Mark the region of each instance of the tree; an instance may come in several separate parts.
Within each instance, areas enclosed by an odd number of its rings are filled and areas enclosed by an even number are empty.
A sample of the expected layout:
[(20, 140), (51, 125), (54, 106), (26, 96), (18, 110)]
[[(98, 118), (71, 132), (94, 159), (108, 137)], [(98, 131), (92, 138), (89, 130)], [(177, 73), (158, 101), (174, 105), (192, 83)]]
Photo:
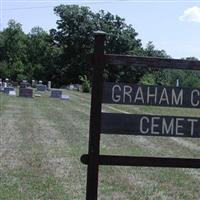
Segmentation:
[[(137, 38), (136, 40), (137, 34), (131, 25), (127, 25), (124, 19), (119, 17), (120, 16), (115, 16), (108, 12), (101, 11), (97, 13), (93, 13), (88, 7), (80, 7), (75, 5), (71, 6), (67, 5), (60, 5), (54, 9), (55, 13), (61, 18), (57, 22), (57, 29), (52, 29), (50, 32), (53, 38), (54, 44), (63, 50), (63, 52), (60, 56), (60, 66), (62, 66), (59, 73), (60, 75), (62, 84), (73, 82), (79, 82), (79, 76), (85, 75), (90, 76), (91, 70), (91, 66), (88, 65), (86, 59), (88, 54), (92, 52), (94, 39), (93, 36), (93, 30), (101, 30), (107, 32), (106, 53), (121, 53), (125, 54), (129, 52), (136, 52), (140, 49), (142, 49), (141, 41)], [(125, 74), (124, 77), (129, 73), (131, 74), (130, 79), (134, 80), (137, 75), (135, 68), (129, 68), (128, 73), (124, 73), (122, 68), (119, 66), (115, 68), (115, 70), (111, 67), (105, 69), (105, 77), (109, 79), (118, 80)]]
[(42, 29), (41, 27), (33, 27), (28, 35), (27, 44), (27, 54), (28, 62), (26, 70), (28, 77), (29, 80), (33, 79), (42, 80), (47, 82), (49, 80), (54, 80), (56, 73), (56, 57), (59, 51), (59, 49), (51, 43), (51, 39), (49, 34)]
[(22, 73), (24, 73), (24, 67), (23, 62), (24, 64), (27, 60), (26, 53), (26, 36), (22, 30), (22, 28), (21, 24), (17, 23), (13, 20), (8, 21), (8, 27), (1, 32), (0, 37), (0, 49), (1, 57), (5, 60), (4, 65), (8, 65), (6, 67), (6, 73), (3, 74), (5, 74), (11, 79), (15, 81), (17, 78), (17, 74)]
[[(200, 72), (196, 71), (181, 70), (173, 69), (164, 69), (166, 70), (162, 70), (152, 71), (145, 74), (140, 81), (142, 84), (159, 85), (166, 85), (175, 87), (177, 79), (179, 80), (179, 86), (184, 87), (192, 87), (196, 88), (200, 87)], [(188, 57), (190, 58), (184, 58), (187, 60), (197, 60), (199, 59), (192, 57)]]

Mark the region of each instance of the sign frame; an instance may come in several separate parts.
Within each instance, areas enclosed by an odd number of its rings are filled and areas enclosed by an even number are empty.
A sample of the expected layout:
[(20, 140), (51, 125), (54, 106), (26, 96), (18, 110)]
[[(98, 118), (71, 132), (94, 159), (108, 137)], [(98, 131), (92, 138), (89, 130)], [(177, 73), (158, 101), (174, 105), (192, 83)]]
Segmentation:
[(94, 46), (94, 53), (88, 57), (90, 57), (90, 63), (93, 67), (93, 75), (92, 84), (91, 101), (90, 120), (89, 133), (89, 137), (88, 154), (81, 155), (81, 162), (87, 165), (87, 177), (86, 196), (86, 200), (98, 200), (98, 181), (99, 165), (124, 166), (156, 167), (186, 168), (200, 168), (200, 159), (186, 158), (174, 158), (152, 157), (123, 156), (104, 155), (100, 155), (100, 141), (101, 129), (102, 113), (103, 91), (103, 75), (104, 69), (106, 64), (117, 65), (133, 65), (136, 67), (144, 67), (157, 68), (166, 69), (164, 68), (173, 69), (196, 70), (200, 70), (200, 61), (183, 60), (175, 59), (154, 58), (150, 57), (142, 57), (125, 55), (107, 54), (104, 53), (104, 45), (106, 37), (106, 33), (101, 31), (97, 31), (93, 34), (95, 35)]

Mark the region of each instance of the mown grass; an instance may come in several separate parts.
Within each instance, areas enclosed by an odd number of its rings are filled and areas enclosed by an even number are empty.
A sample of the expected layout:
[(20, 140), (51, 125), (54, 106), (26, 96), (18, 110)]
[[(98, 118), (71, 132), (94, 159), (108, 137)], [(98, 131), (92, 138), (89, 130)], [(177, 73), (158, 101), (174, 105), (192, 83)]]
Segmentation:
[[(0, 166), (0, 199), (57, 199), (75, 199), (80, 200), (85, 198), (86, 176), (86, 167), (80, 163), (80, 155), (87, 153), (90, 101), (90, 96), (79, 92), (65, 91), (70, 97), (70, 101), (64, 101), (49, 98), (49, 93), (43, 94), (41, 98), (30, 99), (15, 97), (10, 97), (0, 94), (1, 145), (0, 152), (1, 159)], [(152, 199), (182, 200), (195, 199), (199, 199), (200, 195), (198, 187), (200, 183), (200, 173), (198, 169), (178, 169), (122, 167), (105, 167), (101, 166), (99, 176), (99, 199), (135, 200)], [(197, 139), (188, 139), (174, 140), (171, 138), (160, 138), (133, 136), (125, 136), (101, 135), (101, 154), (124, 155), (157, 156), (192, 157), (199, 158), (200, 152), (200, 141)], [(104, 112), (118, 112), (141, 113), (193, 116), (200, 116), (200, 111), (196, 109), (179, 109), (138, 106), (103, 105)]]
[(15, 200), (24, 200), (31, 199), (29, 200), (42, 199), (57, 199), (70, 200), (70, 199), (64, 191), (63, 185), (58, 182), (54, 177), (49, 175), (42, 177), (32, 171), (33, 170), (26, 169), (20, 168), (22, 169), (11, 170), (13, 171), (7, 171), (6, 175), (2, 174), (1, 178), (0, 191), (0, 195), (2, 200), (4, 199)]

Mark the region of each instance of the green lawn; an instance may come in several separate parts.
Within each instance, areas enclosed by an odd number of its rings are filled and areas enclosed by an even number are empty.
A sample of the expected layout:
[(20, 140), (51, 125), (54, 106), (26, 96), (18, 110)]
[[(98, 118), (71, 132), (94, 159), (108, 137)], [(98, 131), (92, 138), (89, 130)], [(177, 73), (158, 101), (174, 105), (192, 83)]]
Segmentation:
[[(0, 93), (0, 200), (59, 200), (83, 200), (85, 197), (86, 175), (86, 166), (80, 163), (80, 155), (87, 153), (88, 141), (88, 134), (90, 102), (90, 95), (69, 91), (64, 92), (70, 96), (70, 101), (65, 101), (48, 98), (49, 94), (45, 94), (40, 98), (29, 99), (17, 97), (10, 97)], [(200, 183), (200, 170), (196, 169), (179, 169), (147, 168), (125, 167), (105, 167), (101, 166), (99, 178), (99, 199), (104, 200), (180, 200), (200, 200), (200, 192), (198, 186)], [(189, 157), (200, 158), (200, 139), (164, 138), (159, 138), (132, 136), (124, 136), (102, 135), (101, 140), (101, 154), (108, 154), (162, 156)], [(200, 110), (190, 109), (179, 109), (152, 107), (134, 106), (104, 105), (102, 110), (110, 112), (145, 113), (175, 115), (196, 116), (200, 116)]]

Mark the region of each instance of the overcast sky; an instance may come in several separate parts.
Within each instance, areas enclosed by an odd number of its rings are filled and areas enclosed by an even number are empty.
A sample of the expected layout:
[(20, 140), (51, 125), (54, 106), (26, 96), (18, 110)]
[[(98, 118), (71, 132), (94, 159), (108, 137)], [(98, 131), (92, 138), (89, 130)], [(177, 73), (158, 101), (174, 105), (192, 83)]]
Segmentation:
[(33, 26), (40, 26), (47, 31), (52, 28), (56, 28), (56, 22), (57, 18), (52, 9), (57, 5), (64, 4), (76, 4), (88, 6), (94, 11), (96, 12), (102, 9), (125, 18), (128, 24), (132, 24), (138, 34), (139, 32), (138, 38), (142, 39), (143, 46), (145, 46), (148, 41), (153, 41), (153, 42), (157, 49), (163, 49), (170, 55), (175, 58), (194, 56), (200, 59), (200, 0), (193, 1), (173, 0), (152, 1), (146, 0), (147, 1), (140, 0), (136, 1), (132, 0), (78, 0), (71, 1), (63, 0), (31, 0), (27, 1), (21, 0), (0, 0), (0, 28), (1, 30), (6, 27), (9, 19), (14, 19), (23, 25), (23, 29), (27, 34)]

